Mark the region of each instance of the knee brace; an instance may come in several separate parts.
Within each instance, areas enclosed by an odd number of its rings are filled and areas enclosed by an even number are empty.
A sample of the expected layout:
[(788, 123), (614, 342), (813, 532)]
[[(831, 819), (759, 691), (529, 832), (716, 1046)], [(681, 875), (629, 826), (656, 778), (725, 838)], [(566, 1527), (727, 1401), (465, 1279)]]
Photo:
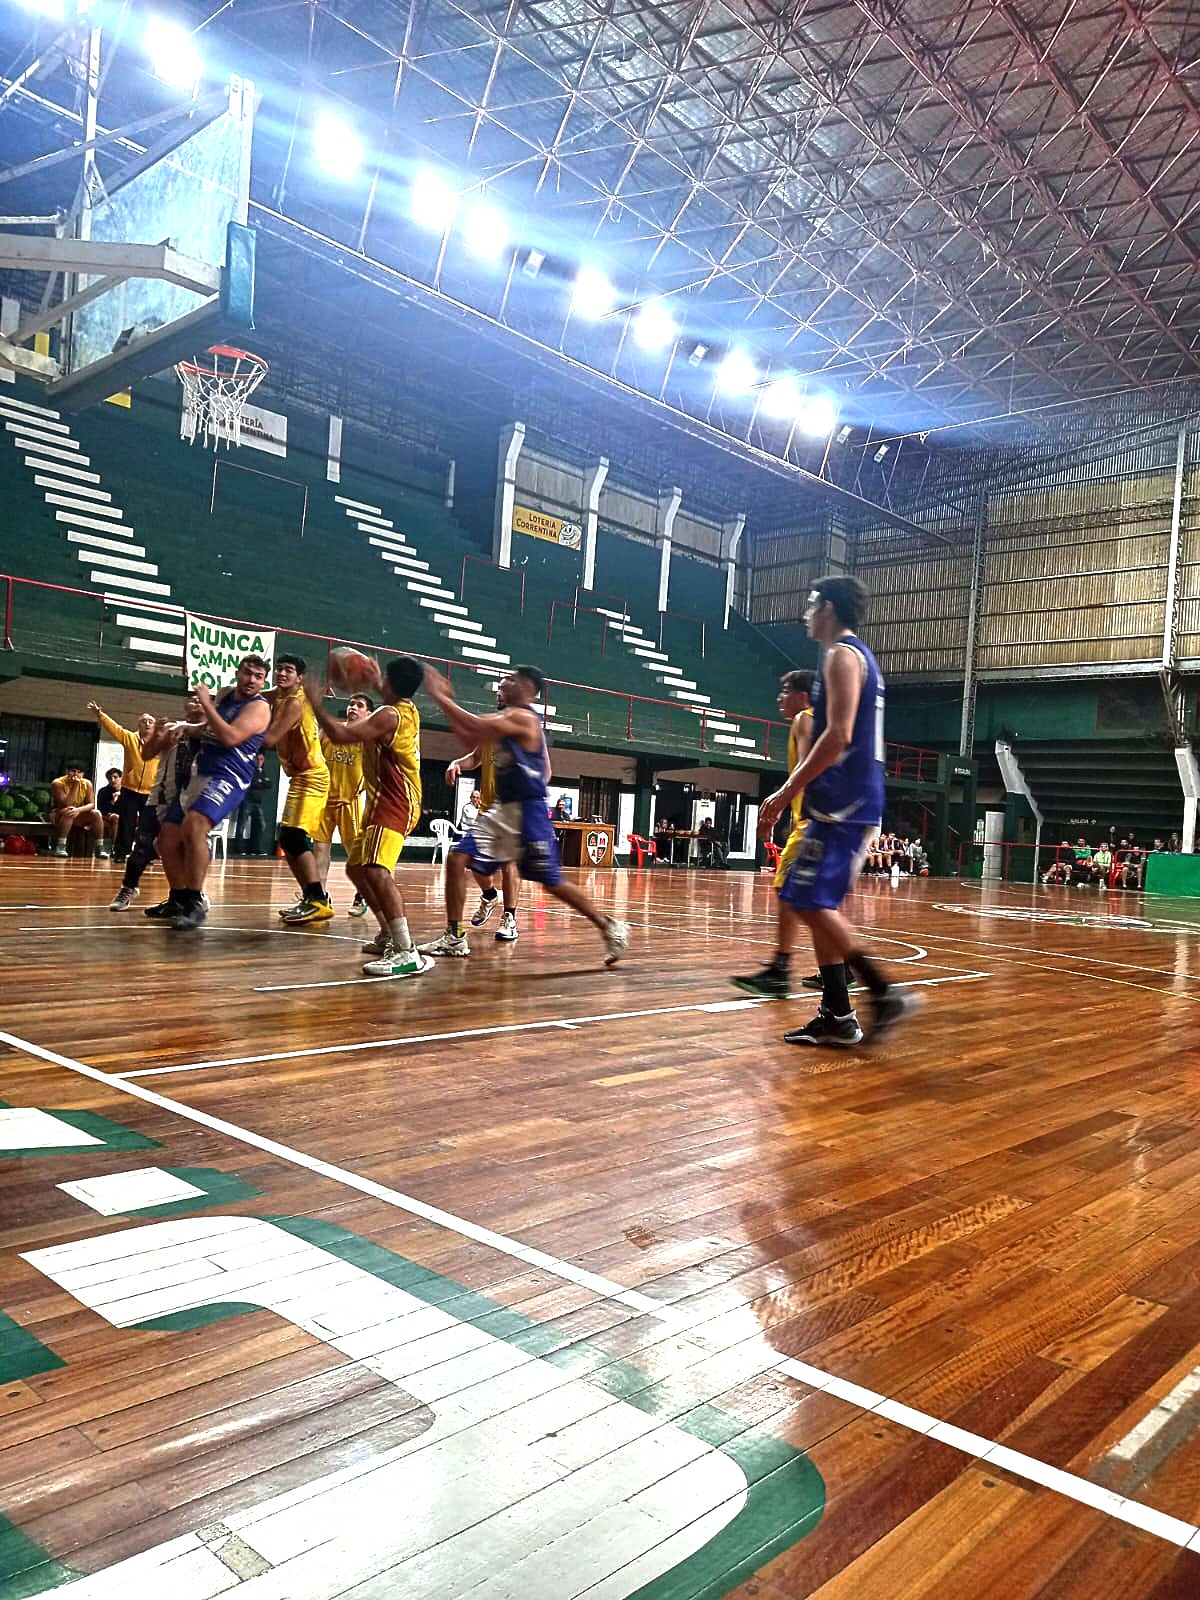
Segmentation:
[(278, 831), (278, 842), (287, 857), (296, 857), (312, 850), (314, 843), (306, 830), (289, 826), (281, 826)]

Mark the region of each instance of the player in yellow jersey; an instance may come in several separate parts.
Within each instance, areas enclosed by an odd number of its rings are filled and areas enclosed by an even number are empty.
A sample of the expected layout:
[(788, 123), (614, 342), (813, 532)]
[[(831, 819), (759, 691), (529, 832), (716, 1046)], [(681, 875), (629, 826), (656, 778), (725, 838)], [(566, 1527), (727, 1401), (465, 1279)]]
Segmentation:
[[(472, 927), (481, 927), (489, 920), (495, 909), (498, 896), (496, 882), (499, 876), (503, 889), (503, 912), (500, 924), (494, 936), (496, 942), (515, 942), (519, 936), (516, 917), (520, 888), (520, 875), (515, 862), (505, 862), (499, 874), (486, 875), (471, 870), (480, 890), (480, 900), (470, 920)], [(447, 782), (453, 788), (461, 775), (479, 768), (480, 812), (487, 812), (495, 803), (494, 747), (486, 744), (481, 751), (478, 747), (457, 758), (447, 769)], [(497, 695), (498, 708), (503, 709), (503, 703)], [(550, 777), (547, 756), (547, 782)]]
[[(787, 758), (789, 774), (807, 758), (812, 741), (813, 714), (811, 697), (814, 675), (813, 671), (798, 669), (782, 674), (777, 702), (781, 713), (789, 722)], [(777, 910), (777, 950), (771, 961), (759, 972), (732, 980), (736, 986), (752, 994), (771, 997), (786, 997), (790, 991), (789, 969), (797, 921), (786, 914), (781, 903)], [(780, 854), (773, 887), (778, 893), (802, 847), (807, 825), (803, 810), (804, 791), (800, 790), (791, 800), (791, 828)]]
[[(313, 831), (313, 852), (322, 886), (327, 888), (332, 843), (336, 831), (344, 848), (348, 852), (361, 830), (363, 810), (363, 746), (355, 744), (338, 745), (322, 735), (321, 746), (330, 773), (330, 789), (321, 820)], [(374, 701), (367, 694), (355, 694), (348, 699), (345, 717), (347, 724), (368, 718), (375, 709)], [(356, 917), (365, 915), (368, 907), (361, 893), (356, 892), (349, 914)]]
[(278, 843), (302, 892), (296, 904), (278, 912), (282, 920), (290, 925), (326, 921), (335, 915), (319, 874), (313, 850), (313, 833), (321, 821), (329, 791), (329, 770), (320, 744), (320, 728), (301, 682), (307, 665), (302, 657), (284, 654), (275, 659), (275, 687), (265, 695), (273, 711), (263, 746), (276, 749), (289, 786), (277, 834)]
[(378, 935), (363, 951), (376, 958), (364, 963), (363, 972), (372, 977), (415, 977), (430, 969), (434, 959), (417, 952), (410, 935), (403, 896), (393, 874), (407, 835), (417, 826), (421, 810), (420, 717), (412, 698), (423, 681), (424, 668), (410, 657), (389, 660), (378, 685), (383, 704), (369, 716), (353, 722), (336, 720), (324, 708), (325, 687), (313, 675), (305, 679), (305, 689), (321, 729), (332, 744), (361, 746), (367, 801), (362, 828), (349, 851), (347, 873), (380, 922)]

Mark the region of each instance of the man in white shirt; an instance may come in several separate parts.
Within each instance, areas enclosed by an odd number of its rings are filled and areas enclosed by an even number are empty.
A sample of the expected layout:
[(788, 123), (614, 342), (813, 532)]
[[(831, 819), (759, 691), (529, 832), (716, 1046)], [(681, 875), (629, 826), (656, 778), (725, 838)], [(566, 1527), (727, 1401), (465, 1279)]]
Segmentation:
[(481, 792), (477, 789), (472, 791), (469, 799), (462, 807), (457, 820), (456, 829), (461, 836), (471, 829), (480, 815), (481, 805)]

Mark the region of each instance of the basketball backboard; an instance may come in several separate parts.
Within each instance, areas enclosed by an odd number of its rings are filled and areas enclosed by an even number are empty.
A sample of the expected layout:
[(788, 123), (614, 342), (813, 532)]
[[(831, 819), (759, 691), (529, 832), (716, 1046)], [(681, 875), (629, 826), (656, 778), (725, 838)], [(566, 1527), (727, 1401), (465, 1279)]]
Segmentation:
[(224, 89), (190, 104), (141, 156), (78, 212), (71, 237), (0, 234), (0, 268), (51, 273), (50, 302), (42, 309), (26, 309), (16, 330), (0, 337), (0, 364), (46, 382), (48, 397), (65, 410), (91, 405), (143, 378), (163, 371), (216, 341), (240, 338), (254, 325), (254, 236), (247, 226), (254, 103), (254, 86), (234, 77)]

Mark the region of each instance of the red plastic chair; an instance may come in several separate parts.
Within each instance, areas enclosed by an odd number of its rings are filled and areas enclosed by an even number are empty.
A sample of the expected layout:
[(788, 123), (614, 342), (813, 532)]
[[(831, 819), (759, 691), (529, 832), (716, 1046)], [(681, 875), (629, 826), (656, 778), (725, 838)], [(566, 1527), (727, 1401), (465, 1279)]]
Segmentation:
[(772, 840), (765, 840), (762, 845), (768, 858), (769, 865), (767, 869), (774, 873), (778, 870), (780, 855), (780, 849)]
[(657, 851), (655, 842), (651, 839), (631, 833), (627, 836), (627, 840), (632, 849), (636, 854), (636, 867), (641, 868), (647, 855), (651, 865), (655, 865), (657, 861)]

